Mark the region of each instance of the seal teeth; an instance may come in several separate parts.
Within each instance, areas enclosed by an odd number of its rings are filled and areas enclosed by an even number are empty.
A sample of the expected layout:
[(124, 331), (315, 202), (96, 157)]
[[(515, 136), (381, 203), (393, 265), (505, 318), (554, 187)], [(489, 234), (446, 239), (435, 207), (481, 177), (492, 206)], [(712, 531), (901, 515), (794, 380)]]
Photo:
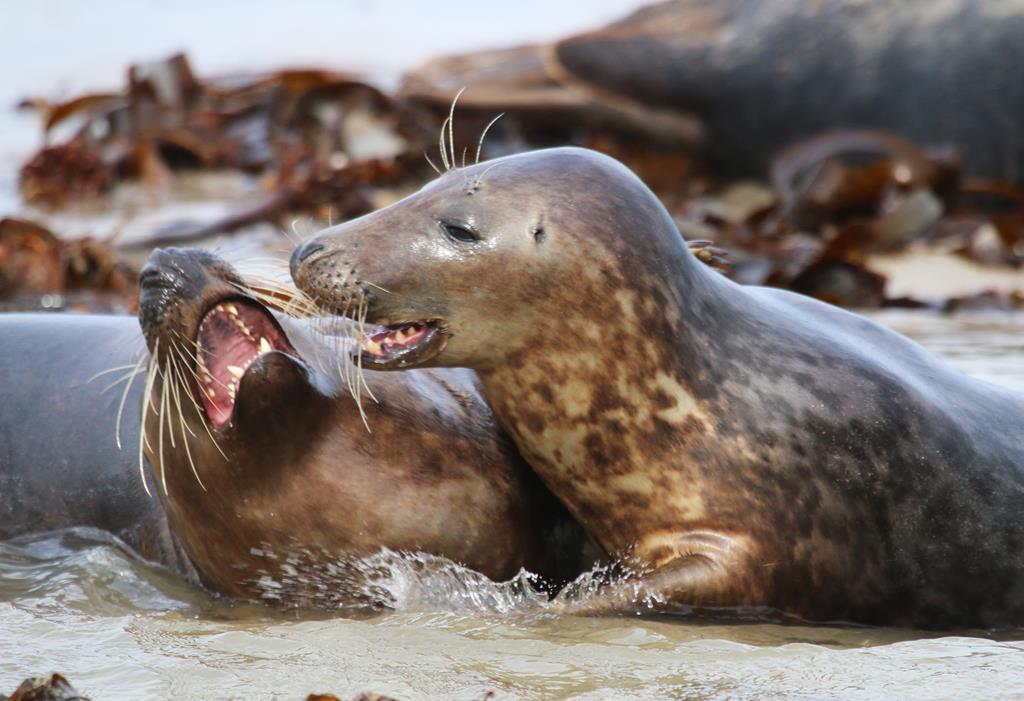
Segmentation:
[(363, 344), (364, 348), (371, 353), (375, 354), (379, 354), (381, 351), (381, 345), (372, 339), (370, 338), (366, 338)]
[(259, 349), (261, 353), (268, 353), (272, 351), (272, 347), (269, 342), (265, 337), (261, 337), (259, 341)]
[(244, 374), (245, 370), (239, 366), (231, 365), (227, 365), (226, 368), (235, 378), (241, 378)]
[(255, 341), (254, 337), (251, 330), (240, 318), (236, 316), (231, 316), (232, 319), (238, 329), (245, 335), (247, 339), (251, 341)]

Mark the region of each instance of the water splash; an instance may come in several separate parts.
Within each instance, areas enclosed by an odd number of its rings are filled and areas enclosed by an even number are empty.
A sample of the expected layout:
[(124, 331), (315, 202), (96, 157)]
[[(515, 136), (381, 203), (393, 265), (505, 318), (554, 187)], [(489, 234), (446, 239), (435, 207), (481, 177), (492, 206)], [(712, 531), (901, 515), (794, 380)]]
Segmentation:
[(355, 613), (360, 611), (386, 609), (402, 611), (445, 610), (501, 613), (535, 610), (549, 602), (541, 577), (523, 570), (506, 582), (495, 582), (484, 575), (446, 558), (421, 552), (400, 552), (385, 548), (365, 557), (326, 557), (324, 553), (300, 547), (282, 556), (267, 549), (253, 549), (252, 554), (268, 558), (268, 565), (255, 582), (263, 600), (296, 607), (312, 606), (345, 610)]
[(269, 566), (254, 580), (263, 600), (289, 607), (312, 607), (342, 610), (353, 614), (384, 609), (403, 612), (437, 611), (504, 614), (559, 614), (600, 610), (602, 589), (613, 583), (621, 588), (616, 598), (616, 613), (647, 613), (665, 606), (665, 600), (631, 583), (635, 573), (620, 563), (596, 563), (551, 597), (552, 588), (538, 575), (523, 569), (508, 581), (496, 582), (478, 572), (444, 557), (420, 552), (402, 552), (385, 548), (365, 557), (328, 557), (325, 553), (297, 547), (283, 556), (265, 548), (250, 551), (255, 555), (267, 558)]

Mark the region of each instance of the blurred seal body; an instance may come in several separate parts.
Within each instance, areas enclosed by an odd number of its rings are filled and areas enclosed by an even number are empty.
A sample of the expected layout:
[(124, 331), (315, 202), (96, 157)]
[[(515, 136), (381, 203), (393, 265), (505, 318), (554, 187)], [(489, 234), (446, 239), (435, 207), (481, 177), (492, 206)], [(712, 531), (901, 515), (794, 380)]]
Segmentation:
[(641, 107), (667, 109), (696, 116), (705, 127), (704, 151), (719, 168), (732, 173), (766, 172), (770, 158), (791, 143), (823, 131), (845, 128), (872, 128), (891, 132), (926, 146), (952, 146), (959, 150), (968, 173), (1024, 182), (1024, 126), (1014, 117), (1024, 111), (1024, 86), (1013, 67), (1024, 61), (1024, 6), (1014, 0), (971, 0), (879, 2), (832, 0), (811, 3), (750, 0), (673, 0), (646, 7), (605, 28), (559, 41), (549, 52), (548, 69), (557, 79), (603, 102), (626, 101)]
[(588, 606), (613, 609), (632, 603), (637, 593), (667, 605), (771, 606), (806, 618), (931, 626), (1020, 624), (1024, 615), (1024, 397), (953, 372), (908, 339), (856, 315), (782, 290), (739, 286), (704, 266), (689, 252), (667, 212), (641, 181), (615, 160), (580, 149), (557, 149), (508, 157), (448, 173), (419, 192), (378, 212), (327, 230), (294, 252), (291, 272), (300, 289), (342, 310), (361, 299), (375, 328), (362, 343), (362, 363), (380, 369), (449, 365), (476, 369), (497, 415), (536, 472), (602, 546), (640, 570), (639, 579), (611, 587)]

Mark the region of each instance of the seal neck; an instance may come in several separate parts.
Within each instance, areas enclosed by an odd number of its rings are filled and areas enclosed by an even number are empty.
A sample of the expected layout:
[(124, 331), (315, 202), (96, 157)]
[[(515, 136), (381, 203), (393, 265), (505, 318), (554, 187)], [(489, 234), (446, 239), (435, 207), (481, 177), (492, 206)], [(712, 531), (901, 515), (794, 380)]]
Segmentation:
[[(602, 292), (598, 286), (579, 285), (575, 304), (566, 305), (566, 315), (539, 326), (501, 365), (480, 372), (486, 394), (497, 415), (535, 471), (608, 551), (621, 554), (659, 527), (657, 514), (637, 514), (643, 507), (625, 512), (623, 494), (652, 510), (648, 495), (680, 459), (680, 445), (700, 440), (713, 419), (706, 405), (719, 379), (718, 326), (750, 313), (741, 288), (697, 260), (681, 243), (645, 269), (628, 271)], [(676, 525), (700, 519), (701, 505), (679, 502), (660, 510), (666, 524)]]

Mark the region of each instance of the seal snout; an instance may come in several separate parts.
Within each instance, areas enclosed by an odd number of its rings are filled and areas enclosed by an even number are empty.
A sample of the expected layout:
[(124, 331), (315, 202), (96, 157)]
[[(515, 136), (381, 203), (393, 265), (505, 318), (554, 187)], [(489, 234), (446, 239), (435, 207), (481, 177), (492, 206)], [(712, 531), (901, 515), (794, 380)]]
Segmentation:
[(347, 260), (342, 259), (336, 250), (331, 249), (316, 239), (311, 239), (298, 247), (293, 253), (290, 260), (290, 271), (293, 280), (299, 288), (318, 304), (323, 305), (326, 311), (342, 311), (343, 315), (353, 312), (362, 305), (369, 304), (372, 296), (366, 285), (359, 280), (355, 267)]

